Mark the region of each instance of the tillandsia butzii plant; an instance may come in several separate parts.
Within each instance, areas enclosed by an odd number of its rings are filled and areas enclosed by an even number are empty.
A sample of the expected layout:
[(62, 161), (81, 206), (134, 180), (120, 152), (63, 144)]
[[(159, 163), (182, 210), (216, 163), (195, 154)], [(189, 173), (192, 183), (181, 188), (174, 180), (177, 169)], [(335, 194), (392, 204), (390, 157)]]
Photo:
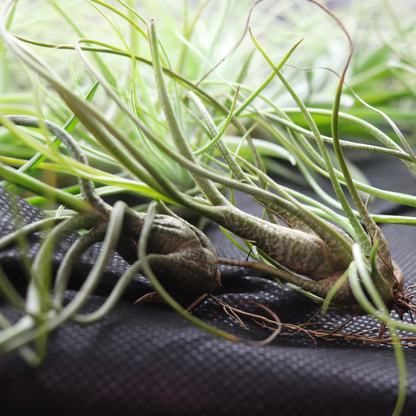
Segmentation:
[[(406, 380), (403, 355), (396, 329), (416, 331), (413, 325), (393, 320), (388, 312), (393, 309), (400, 315), (415, 310), (404, 287), (404, 276), (392, 258), (387, 242), (376, 222), (414, 224), (416, 219), (371, 214), (361, 199), (361, 192), (416, 207), (416, 197), (375, 188), (352, 175), (342, 148), (347, 147), (399, 157), (414, 172), (416, 158), (401, 132), (385, 113), (378, 111), (398, 136), (400, 145), (378, 128), (355, 116), (339, 111), (346, 74), (352, 55), (352, 42), (341, 22), (330, 12), (312, 0), (332, 16), (347, 36), (350, 46), (349, 58), (339, 78), (332, 110), (308, 108), (281, 70), (301, 42), (296, 43), (276, 65), (257, 40), (249, 24), (246, 29), (256, 50), (249, 55), (243, 71), (232, 81), (220, 77), (222, 90), (209, 90), (214, 72), (197, 81), (185, 77), (187, 57), (194, 51), (190, 39), (197, 19), (184, 29), (183, 44), (176, 67), (156, 30), (156, 20), (143, 18), (130, 2), (118, 1), (118, 8), (98, 0), (89, 1), (103, 16), (119, 38), (123, 46), (117, 46), (87, 37), (55, 1), (50, 3), (74, 28), (78, 39), (72, 44), (47, 43), (21, 37), (11, 32), (18, 2), (9, 0), (2, 9), (0, 19), (0, 37), (4, 48), (22, 63), (34, 85), (33, 114), (0, 114), (0, 123), (7, 134), (34, 151), (27, 159), (2, 156), (0, 170), (3, 185), (18, 192), (17, 186), (33, 193), (32, 201), (51, 201), (62, 205), (51, 216), (26, 226), (0, 240), (0, 250), (15, 242), (22, 245), (27, 234), (44, 230), (45, 236), (35, 257), (25, 261), (30, 278), (26, 300), (19, 294), (4, 273), (0, 272), (0, 289), (9, 302), (23, 313), (22, 320), (11, 326), (1, 314), (0, 353), (18, 349), (29, 362), (36, 363), (44, 356), (47, 333), (70, 319), (80, 323), (93, 323), (103, 317), (115, 304), (135, 274), (140, 271), (151, 280), (157, 293), (146, 296), (141, 302), (162, 298), (187, 319), (234, 342), (238, 338), (203, 323), (182, 307), (191, 308), (205, 296), (214, 293), (221, 283), (218, 263), (260, 269), (295, 286), (301, 292), (330, 307), (352, 314), (368, 312), (389, 328), (399, 362), (401, 390), (395, 412), (399, 413), (403, 404)], [(218, 258), (212, 244), (200, 230), (174, 214), (167, 204), (186, 208), (220, 225), (229, 238), (237, 243), (232, 234), (243, 239), (254, 262)], [(266, 173), (263, 152), (287, 158), (299, 169), (305, 180), (329, 205), (342, 210), (342, 216), (327, 206), (279, 184)], [(97, 285), (112, 249), (116, 251), (132, 266), (121, 278), (103, 305), (94, 313), (83, 315), (78, 312)], [(52, 50), (55, 55), (67, 50), (74, 52), (86, 71), (82, 77), (93, 83), (86, 94), (82, 91), (72, 62), (69, 71), (76, 88), (70, 87), (28, 44)], [(74, 263), (85, 250), (97, 241), (104, 241), (100, 257), (75, 298), (64, 306), (63, 295)], [(152, 200), (143, 213), (119, 201), (112, 208), (99, 196), (120, 191), (135, 192)], [(339, 137), (340, 119), (361, 128), (383, 143), (384, 147), (343, 141)], [(254, 53), (270, 67), (271, 73), (257, 89), (244, 85), (244, 74)], [(52, 255), (55, 247), (73, 232), (87, 230), (65, 255), (54, 279), (51, 270)], [(48, 170), (79, 178), (79, 184), (63, 189), (49, 185), (29, 175)], [(265, 95), (265, 88), (276, 78), (298, 107), (286, 109), (278, 106)], [(234, 190), (249, 194), (262, 208), (270, 221), (248, 214), (235, 205)], [(104, 54), (123, 59), (129, 64), (129, 74), (120, 81), (103, 59)], [(334, 200), (319, 187), (312, 170), (331, 179), (338, 201)], [(314, 113), (331, 118), (331, 137), (323, 136), (312, 117)], [(266, 144), (250, 137), (260, 126), (277, 144)], [(127, 42), (119, 23), (127, 23), (134, 45)], [(94, 102), (98, 93), (112, 111), (105, 111)], [(308, 128), (297, 124), (289, 117), (301, 113)], [(341, 185), (347, 186), (356, 210), (350, 207)], [(332, 144), (339, 168), (335, 167), (326, 143)], [(178, 185), (175, 174), (185, 177), (187, 186)], [(239, 138), (237, 142), (225, 134), (232, 129)], [(37, 348), (34, 352), (27, 344), (34, 340)], [(241, 156), (243, 149), (251, 153), (247, 159)], [(278, 328), (271, 337), (276, 336), (280, 327), (278, 318), (274, 316)], [(259, 100), (269, 107), (256, 106)], [(373, 108), (361, 100), (366, 109)]]

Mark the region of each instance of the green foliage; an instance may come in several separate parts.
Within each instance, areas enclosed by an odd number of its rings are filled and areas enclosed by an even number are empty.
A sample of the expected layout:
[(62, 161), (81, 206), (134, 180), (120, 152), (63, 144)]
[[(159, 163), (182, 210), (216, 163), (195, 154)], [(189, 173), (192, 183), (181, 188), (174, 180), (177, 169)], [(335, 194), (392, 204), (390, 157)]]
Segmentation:
[[(395, 321), (388, 315), (398, 292), (405, 299), (402, 275), (390, 255), (388, 246), (376, 222), (415, 225), (416, 218), (373, 215), (362, 201), (362, 193), (415, 207), (416, 197), (376, 188), (343, 156), (347, 148), (399, 158), (415, 173), (416, 159), (409, 144), (414, 136), (415, 62), (409, 45), (415, 26), (408, 15), (392, 16), (386, 1), (381, 11), (377, 2), (354, 2), (330, 12), (307, 2), (300, 8), (281, 2), (271, 5), (260, 3), (251, 11), (247, 2), (186, 2), (180, 12), (176, 2), (125, 3), (120, 0), (108, 4), (100, 0), (77, 3), (48, 1), (41, 7), (31, 3), (29, 14), (9, 0), (0, 14), (0, 175), (4, 186), (40, 206), (57, 203), (62, 206), (47, 211), (53, 217), (20, 230), (0, 241), (0, 248), (17, 241), (24, 250), (24, 238), (30, 232), (49, 229), (37, 256), (25, 261), (30, 278), (27, 298), (23, 299), (0, 269), (0, 289), (5, 298), (25, 315), (12, 327), (0, 313), (0, 351), (4, 353), (17, 349), (30, 364), (38, 364), (43, 357), (48, 333), (70, 319), (85, 324), (99, 320), (112, 308), (135, 273), (142, 270), (171, 308), (199, 326), (235, 342), (240, 340), (207, 325), (188, 314), (155, 274), (151, 266), (166, 264), (166, 257), (146, 255), (151, 231), (157, 229), (156, 210), (171, 225), (180, 220), (162, 202), (185, 208), (218, 223), (232, 242), (259, 262), (243, 264), (270, 272), (276, 278), (291, 282), (303, 293), (330, 306), (349, 312), (364, 310), (387, 325), (393, 339), (401, 375), (400, 393), (395, 413), (400, 414), (405, 390), (405, 363), (396, 329), (415, 331), (414, 326)], [(117, 249), (132, 265), (101, 308), (88, 317), (77, 314), (99, 281), (109, 251)], [(63, 308), (62, 298), (74, 259), (92, 242), (104, 240), (103, 252), (74, 301)], [(89, 229), (66, 257), (53, 285), (50, 264), (53, 249), (69, 232)], [(119, 203), (110, 208), (99, 196), (131, 192), (141, 197), (149, 211), (145, 217)], [(234, 205), (233, 190), (245, 192), (263, 207), (270, 221), (250, 216)], [(273, 172), (312, 188), (325, 204), (279, 184), (267, 174)], [(319, 184), (319, 175), (330, 178), (338, 200), (326, 194)], [(206, 250), (209, 245), (202, 233), (188, 224), (191, 234)], [(138, 246), (120, 248), (116, 241), (133, 236)], [(344, 36), (354, 29), (354, 55)], [(300, 259), (311, 254), (315, 263), (305, 266)], [(241, 37), (248, 14), (250, 35)], [(350, 206), (342, 185), (347, 187), (355, 206)], [(389, 27), (388, 38), (378, 30), (381, 25)], [(234, 238), (241, 237), (249, 251)], [(27, 345), (36, 340), (35, 351)], [(277, 225), (280, 218), (289, 228)], [(125, 228), (129, 220), (134, 232)], [(230, 190), (230, 201), (223, 195)], [(292, 170), (283, 161), (292, 163)]]

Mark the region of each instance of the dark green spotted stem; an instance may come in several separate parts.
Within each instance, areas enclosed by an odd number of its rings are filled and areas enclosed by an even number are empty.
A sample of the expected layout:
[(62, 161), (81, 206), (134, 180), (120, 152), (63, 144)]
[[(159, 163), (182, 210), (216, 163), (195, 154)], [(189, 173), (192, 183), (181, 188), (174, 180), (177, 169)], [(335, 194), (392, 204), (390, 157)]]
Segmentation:
[[(153, 62), (153, 68), (158, 90), (159, 97), (172, 138), (180, 154), (196, 164), (198, 162), (184, 135), (174, 111), (167, 89), (160, 60), (156, 30), (153, 18), (148, 24), (148, 35)], [(204, 177), (193, 174), (193, 178), (197, 184), (200, 190), (204, 193), (205, 197), (215, 205), (229, 205), (228, 201), (218, 190), (212, 182)]]
[[(331, 122), (333, 145), (338, 161), (350, 194), (370, 237), (372, 244), (376, 238), (380, 244), (378, 250), (381, 258), (377, 262), (378, 266), (382, 271), (383, 276), (389, 283), (391, 287), (395, 287), (396, 283), (393, 273), (393, 267), (389, 248), (386, 240), (380, 229), (371, 217), (355, 186), (350, 173), (340, 144), (339, 133), (339, 113), (341, 96), (346, 74), (353, 54), (353, 46), (351, 38), (341, 21), (325, 7), (313, 0), (309, 0), (321, 8), (333, 18), (347, 37), (350, 50), (348, 58), (340, 77), (337, 87), (333, 106)], [(363, 250), (367, 256), (370, 252), (365, 244)]]
[[(277, 261), (291, 268), (290, 260), (296, 258), (294, 250), (301, 246), (303, 241), (310, 249), (309, 253), (312, 258), (323, 260), (320, 266), (317, 259), (313, 266), (310, 275), (318, 278), (322, 278), (338, 269), (343, 269), (348, 261), (347, 257), (331, 258), (331, 253), (326, 253), (327, 260), (323, 253), (326, 249), (315, 241), (316, 239), (301, 232), (291, 233), (286, 230), (282, 231), (285, 242), (292, 241), (288, 245), (291, 251), (285, 254), (283, 248), (279, 243), (281, 231), (279, 227), (271, 227), (270, 224), (253, 217), (248, 216), (231, 206), (224, 206), (212, 207), (195, 200), (178, 191), (133, 145), (120, 130), (110, 125), (107, 120), (90, 106), (69, 91), (37, 61), (30, 51), (25, 50), (4, 30), (4, 26), (0, 26), (1, 36), (15, 54), (24, 62), (41, 76), (47, 80), (60, 95), (85, 126), (97, 139), (106, 148), (128, 169), (155, 189), (163, 189), (166, 193), (180, 204), (188, 207), (220, 224), (245, 239), (253, 239), (253, 231), (259, 247)], [(187, 159), (179, 155), (157, 138), (144, 126), (136, 119), (135, 121), (144, 134), (162, 148), (172, 157), (193, 172), (209, 179), (214, 180), (256, 196), (262, 196), (279, 204), (283, 203), (281, 199), (262, 190), (224, 177), (202, 169)], [(349, 245), (334, 229), (329, 229), (335, 240), (339, 241), (348, 251)], [(297, 259), (293, 266), (295, 271), (306, 272), (305, 265), (300, 265)], [(272, 253), (279, 246), (278, 253)]]
[[(162, 67), (164, 74), (170, 77), (189, 90), (194, 92), (202, 99), (208, 103), (217, 111), (224, 115), (228, 115), (228, 109), (203, 89), (195, 86), (192, 82), (181, 75), (166, 67)], [(353, 181), (357, 189), (381, 198), (414, 207), (416, 206), (416, 198), (412, 196), (404, 194), (382, 190), (355, 180)], [(339, 114), (340, 118), (344, 119), (364, 129), (381, 141), (390, 149), (397, 150), (401, 155), (402, 150), (398, 145), (377, 128), (356, 117), (340, 112)], [(112, 54), (124, 57), (131, 58), (131, 54), (108, 44), (90, 39), (88, 43), (105, 46), (102, 48), (82, 46), (83, 51), (92, 51), (103, 53)], [(45, 43), (34, 41), (13, 34), (15, 38), (27, 43), (42, 47), (69, 50), (74, 50), (75, 46)], [(241, 135), (245, 135), (245, 128), (235, 116), (231, 118), (231, 122)], [(330, 110), (311, 108), (307, 108), (307, 111), (312, 114), (333, 115)], [(152, 61), (139, 55), (133, 55), (136, 60), (150, 66), (153, 65)], [(328, 173), (320, 167), (315, 165), (314, 169), (324, 176), (328, 176)], [(284, 111), (289, 114), (293, 112), (298, 113), (302, 111), (297, 108), (289, 108)], [(313, 156), (318, 158), (320, 166), (322, 166), (323, 160), (314, 150)], [(341, 183), (344, 181), (341, 172), (334, 170)], [(407, 161), (410, 157), (405, 156), (405, 163), (412, 163)], [(392, 156), (399, 156), (399, 153), (393, 153)], [(415, 170), (413, 164), (410, 169)], [(308, 134), (313, 136), (313, 133)]]
[[(329, 258), (330, 265), (323, 255), (323, 247), (313, 237), (299, 231), (284, 229), (243, 213), (232, 206), (212, 207), (194, 202), (190, 207), (207, 216), (226, 228), (232, 230), (235, 234), (247, 239), (255, 239), (259, 248), (268, 253), (271, 257), (294, 270), (314, 278), (323, 278), (328, 275), (332, 274), (333, 270), (345, 267), (346, 258), (333, 259)], [(16, 183), (23, 177), (29, 180), (28, 189), (36, 191), (42, 195), (54, 195), (56, 201), (78, 210), (82, 207), (74, 206), (74, 202), (83, 204), (81, 211), (92, 206), (62, 191), (56, 190), (10, 168), (4, 167), (5, 171), (17, 176)], [(220, 175), (212, 174), (218, 180), (249, 193), (258, 194), (273, 201), (278, 198), (261, 189), (237, 182)], [(296, 250), (301, 247), (308, 247), (308, 257), (314, 259), (309, 267), (306, 263), (301, 265), (297, 259), (292, 265), (292, 260), (296, 259)], [(176, 154), (179, 157), (193, 168), (207, 174), (204, 170)], [(14, 182), (11, 174), (5, 178)], [(291, 248), (285, 255), (285, 247)], [(279, 244), (279, 240), (286, 243)]]
[[(151, 203), (147, 212), (146, 218), (143, 225), (142, 235), (139, 241), (138, 254), (139, 257), (143, 263), (143, 270), (152, 283), (156, 290), (174, 311), (178, 313), (190, 322), (218, 336), (236, 342), (243, 342), (250, 343), (250, 341), (245, 341), (233, 335), (229, 334), (206, 323), (185, 311), (178, 302), (175, 301), (160, 283), (153, 272), (151, 262), (147, 261), (153, 257), (147, 253), (147, 248), (148, 240), (151, 234), (152, 227), (155, 217), (156, 207), (156, 203)], [(276, 330), (268, 339), (268, 343), (279, 333)], [(153, 256), (155, 260), (156, 264), (162, 260), (160, 256)]]
[[(279, 269), (264, 264), (245, 261), (239, 261), (222, 258), (218, 258), (218, 263), (220, 264), (248, 268), (254, 270), (258, 270), (269, 274), (274, 277), (285, 280), (323, 299), (327, 296), (333, 286), (341, 275), (341, 273), (336, 274), (334, 277), (325, 279), (317, 282), (300, 277), (281, 269)], [(340, 287), (332, 297), (331, 302), (332, 304), (337, 306), (341, 309), (347, 310), (348, 308), (352, 308), (348, 311), (356, 310), (356, 303), (348, 284), (348, 282)]]
[(313, 134), (325, 163), (326, 170), (328, 171), (331, 181), (337, 196), (347, 217), (355, 231), (359, 243), (369, 252), (371, 251), (371, 245), (369, 237), (362, 228), (361, 225), (355, 216), (343, 192), (328, 152), (325, 146), (318, 128), (315, 122), (307, 110), (306, 107), (293, 88), (281, 72), (273, 62), (257, 41), (249, 28), (250, 34), (253, 42), (269, 64), (274, 70), (276, 74), (301, 110), (306, 121)]
[[(324, 239), (331, 251), (336, 245), (338, 253), (335, 255), (338, 259), (343, 257), (345, 265), (350, 259), (350, 243), (344, 239), (330, 227), (322, 221), (316, 226), (317, 218), (311, 218), (292, 204), (280, 199), (280, 205), (271, 207), (270, 203), (261, 200), (262, 205), (281, 217), (286, 218), (288, 223), (294, 228), (305, 230), (305, 222), (313, 231), (320, 230), (316, 234)], [(148, 24), (149, 36), (153, 59), (153, 67), (158, 87), (159, 96), (165, 104), (164, 109), (172, 135), (176, 137), (175, 142), (177, 148), (180, 154), (189, 160), (193, 160), (194, 156), (185, 138), (180, 132), (179, 126), (170, 103), (163, 77), (163, 73), (159, 57), (155, 25), (153, 21)], [(237, 179), (244, 182), (252, 183), (236, 162), (233, 156), (223, 141), (220, 136), (217, 142), (218, 148)], [(214, 137), (218, 136), (219, 132), (215, 124), (202, 104), (191, 91), (190, 96), (201, 113), (208, 128)], [(281, 63), (280, 67), (285, 63), (295, 49), (297, 45), (295, 45), (284, 58)], [(240, 236), (241, 232), (223, 225), (226, 228), (231, 230)], [(289, 210), (286, 209), (282, 210), (282, 205), (290, 206)], [(297, 211), (293, 216), (291, 210)], [(221, 223), (221, 220), (215, 220), (216, 222)], [(173, 157), (171, 151), (169, 156)], [(253, 154), (258, 154), (255, 150)], [(258, 161), (256, 165), (261, 165)], [(150, 140), (154, 141), (153, 136)]]
[[(257, 198), (256, 200), (259, 204), (268, 209), (286, 223), (289, 227), (307, 232), (310, 229), (297, 213), (295, 214), (281, 206), (271, 206), (270, 201), (266, 201)], [(228, 148), (224, 141), (220, 138), (217, 143), (218, 150), (226, 162), (236, 179), (241, 182), (255, 186), (253, 182), (236, 161), (234, 156)], [(189, 91), (188, 95), (200, 113), (211, 135), (215, 137), (219, 135), (219, 130), (205, 107), (195, 93)], [(255, 152), (258, 158), (254, 157), (257, 169), (260, 169), (259, 155)], [(262, 177), (259, 177), (261, 188), (265, 189), (265, 182)]]

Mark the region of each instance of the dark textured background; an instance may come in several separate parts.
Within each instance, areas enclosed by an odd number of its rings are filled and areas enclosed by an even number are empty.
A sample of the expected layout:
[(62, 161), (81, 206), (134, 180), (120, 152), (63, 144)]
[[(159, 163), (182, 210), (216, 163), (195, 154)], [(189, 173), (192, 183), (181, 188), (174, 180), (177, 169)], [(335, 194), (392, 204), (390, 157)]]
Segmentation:
[[(69, 322), (50, 336), (47, 358), (40, 368), (33, 369), (23, 362), (17, 353), (12, 353), (0, 362), (0, 415), (116, 415), (230, 415), (318, 414), (323, 415), (391, 415), (398, 392), (398, 377), (396, 361), (391, 347), (342, 340), (332, 341), (318, 340), (317, 345), (306, 335), (280, 336), (268, 345), (260, 347), (227, 342), (191, 325), (164, 306), (132, 306), (133, 300), (150, 290), (147, 280), (138, 275), (116, 308), (98, 324), (83, 327)], [(236, 268), (222, 268), (224, 292), (218, 296), (235, 307), (244, 308), (242, 300), (249, 299), (262, 303), (275, 311), (283, 322), (303, 323), (317, 311), (318, 305), (289, 289), (284, 292), (274, 282)], [(357, 162), (375, 186), (415, 194), (416, 183), (401, 163), (387, 158), (374, 156)], [(416, 283), (414, 264), (415, 231), (413, 227), (387, 225), (382, 227), (395, 259), (405, 274), (407, 284)], [(268, 332), (248, 322), (249, 329), (241, 328), (210, 300), (192, 312), (207, 322), (246, 339), (261, 339), (269, 336)], [(89, 302), (86, 310), (95, 310), (127, 265), (120, 257), (114, 256), (110, 261), (101, 285)], [(414, 415), (416, 411), (416, 351), (407, 348), (405, 352), (408, 375), (408, 388), (404, 415)], [(205, 231), (216, 247), (219, 256), (237, 259), (245, 259), (213, 223)], [(11, 248), (0, 254), (0, 263), (17, 286), (24, 284), (17, 249)], [(98, 246), (94, 246), (81, 259), (71, 279), (71, 289), (66, 292), (67, 300), (72, 297), (97, 255)], [(9, 233), (13, 228), (7, 193), (2, 190), (0, 194), (0, 236)], [(387, 201), (374, 200), (372, 212), (416, 215), (416, 211)], [(351, 332), (377, 328), (377, 321), (368, 317), (358, 317), (348, 327)], [(334, 327), (324, 324), (343, 323), (349, 317), (331, 311), (326, 317), (319, 316), (316, 321), (328, 329)], [(30, 205), (20, 202), (25, 224), (40, 218), (41, 213)], [(237, 203), (249, 212), (261, 214), (262, 209), (244, 195), (238, 195)], [(77, 238), (75, 235), (60, 246), (55, 256), (56, 266), (67, 248)], [(16, 312), (3, 304), (1, 310), (11, 319), (16, 319)], [(30, 239), (33, 254), (37, 248), (37, 236)], [(323, 186), (329, 190), (329, 185), (323, 181)]]

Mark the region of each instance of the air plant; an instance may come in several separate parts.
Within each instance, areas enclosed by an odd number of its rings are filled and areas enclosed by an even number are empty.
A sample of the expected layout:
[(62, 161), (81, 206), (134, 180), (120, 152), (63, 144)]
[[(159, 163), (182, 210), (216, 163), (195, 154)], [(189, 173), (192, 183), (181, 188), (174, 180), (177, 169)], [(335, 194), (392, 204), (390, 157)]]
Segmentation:
[[(391, 319), (389, 313), (393, 308), (400, 316), (414, 309), (404, 289), (404, 275), (392, 258), (387, 242), (376, 222), (414, 223), (415, 219), (372, 215), (362, 201), (359, 191), (416, 207), (416, 197), (381, 190), (353, 178), (341, 149), (348, 147), (400, 157), (414, 172), (416, 158), (400, 131), (386, 114), (380, 113), (397, 133), (401, 146), (376, 127), (357, 117), (340, 112), (341, 94), (352, 53), (352, 43), (341, 22), (330, 13), (347, 35), (351, 52), (339, 79), (332, 110), (308, 108), (281, 71), (300, 43), (296, 43), (278, 64), (274, 63), (249, 28), (252, 42), (273, 72), (257, 89), (223, 80), (228, 89), (224, 103), (201, 86), (209, 85), (209, 81), (195, 83), (172, 69), (170, 58), (157, 34), (155, 20), (149, 19), (146, 32), (137, 21), (146, 22), (129, 4), (119, 1), (119, 10), (99, 0), (92, 2), (120, 16), (149, 43), (150, 58), (139, 55), (125, 42), (117, 25), (108, 20), (124, 42), (125, 49), (84, 37), (78, 29), (79, 37), (74, 46), (42, 43), (26, 39), (20, 40), (7, 30), (17, 2), (10, 0), (1, 12), (0, 36), (8, 50), (23, 63), (30, 73), (44, 80), (73, 115), (62, 127), (49, 121), (42, 115), (37, 79), (36, 115), (0, 115), (0, 124), (36, 153), (28, 162), (4, 157), (0, 166), (0, 175), (8, 187), (12, 184), (61, 205), (54, 216), (24, 227), (0, 240), (1, 249), (36, 231), (49, 229), (34, 260), (28, 260), (31, 278), (25, 301), (5, 275), (0, 272), (0, 289), (9, 302), (25, 315), (12, 327), (1, 316), (0, 351), (4, 353), (17, 349), (33, 364), (43, 357), (47, 333), (70, 319), (80, 323), (92, 323), (103, 317), (114, 305), (135, 274), (140, 271), (151, 280), (158, 294), (147, 295), (141, 302), (162, 298), (187, 319), (216, 334), (235, 341), (239, 339), (204, 323), (186, 312), (205, 296), (214, 293), (220, 284), (219, 263), (260, 269), (295, 286), (298, 290), (329, 307), (349, 313), (369, 313), (387, 325), (392, 336), (401, 372), (401, 387), (396, 413), (400, 412), (404, 400), (405, 372), (403, 356), (396, 329), (415, 331), (415, 326)], [(266, 173), (262, 157), (250, 133), (259, 125), (279, 144), (267, 148), (295, 163), (310, 185), (331, 205), (341, 209), (345, 216), (314, 200), (280, 185)], [(50, 48), (75, 50), (96, 82), (84, 99), (70, 89), (51, 68), (27, 47), (24, 42)], [(232, 234), (244, 240), (255, 262), (218, 258), (212, 245), (200, 230), (174, 214), (165, 203), (184, 207), (220, 225), (232, 240)], [(97, 285), (109, 254), (113, 249), (132, 265), (121, 278), (102, 307), (90, 315), (79, 314), (79, 310)], [(76, 297), (67, 305), (63, 306), (63, 296), (74, 262), (91, 244), (104, 240), (100, 256)], [(39, 168), (60, 170), (79, 179), (79, 197), (44, 183), (27, 174)], [(128, 94), (123, 93), (122, 87), (100, 58), (103, 53), (131, 59), (133, 83)], [(129, 190), (155, 200), (147, 207), (147, 213), (139, 212), (118, 201), (112, 208), (100, 198), (100, 194)], [(385, 147), (340, 141), (339, 119), (353, 123), (383, 143)], [(286, 112), (263, 95), (263, 90), (277, 77), (298, 106)], [(57, 244), (75, 231), (87, 230), (66, 254), (54, 280), (51, 271), (52, 253)], [(89, 104), (98, 88), (103, 89), (126, 126), (125, 131), (105, 116), (99, 108)], [(234, 204), (233, 190), (248, 194), (265, 209), (269, 221), (246, 213)], [(151, 101), (137, 63), (151, 67), (158, 98), (155, 105)], [(325, 194), (311, 173), (311, 168), (331, 179), (338, 201)], [(312, 116), (315, 112), (331, 117), (332, 137), (323, 137)], [(183, 69), (191, 31), (189, 27), (177, 69)], [(224, 134), (231, 125), (241, 139), (237, 146)], [(333, 146), (341, 170), (335, 168), (326, 145), (329, 141)], [(288, 116), (295, 112), (302, 114), (308, 129), (296, 123)], [(88, 158), (118, 169), (111, 173), (89, 163)], [(173, 181), (173, 171), (186, 178), (188, 185), (183, 187)], [(352, 210), (340, 185), (346, 185), (356, 208)], [(238, 154), (243, 146), (250, 150), (252, 163)], [(269, 110), (256, 107), (253, 102), (260, 99), (269, 105)], [(142, 92), (148, 110), (143, 109), (136, 89)], [(75, 129), (83, 140), (78, 142), (68, 133)], [(34, 339), (38, 347), (35, 353), (26, 345)], [(230, 189), (231, 199), (224, 197), (224, 189)], [(100, 72), (86, 54), (90, 51)], [(214, 148), (224, 161), (215, 158)], [(95, 189), (94, 182), (105, 185)], [(55, 100), (57, 96), (44, 91)], [(44, 163), (45, 158), (54, 163)]]

